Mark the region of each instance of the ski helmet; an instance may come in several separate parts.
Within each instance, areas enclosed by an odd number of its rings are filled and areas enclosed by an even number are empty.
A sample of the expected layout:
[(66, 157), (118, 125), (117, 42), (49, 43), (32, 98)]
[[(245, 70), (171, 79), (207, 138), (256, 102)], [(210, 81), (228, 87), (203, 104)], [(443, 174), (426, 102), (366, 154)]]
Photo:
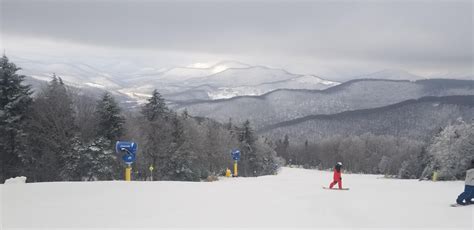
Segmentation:
[(336, 166), (337, 165), (342, 166), (342, 162), (337, 162)]

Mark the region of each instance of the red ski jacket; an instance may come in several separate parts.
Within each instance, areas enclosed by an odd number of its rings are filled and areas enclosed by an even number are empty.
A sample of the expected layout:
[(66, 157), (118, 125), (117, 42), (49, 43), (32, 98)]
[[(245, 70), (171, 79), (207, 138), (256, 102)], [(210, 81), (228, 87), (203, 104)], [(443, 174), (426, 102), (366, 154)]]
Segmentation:
[(338, 172), (337, 169), (334, 169), (334, 178), (333, 176), (334, 180), (334, 181), (338, 181), (341, 180), (341, 175), (342, 171), (341, 173), (342, 170)]

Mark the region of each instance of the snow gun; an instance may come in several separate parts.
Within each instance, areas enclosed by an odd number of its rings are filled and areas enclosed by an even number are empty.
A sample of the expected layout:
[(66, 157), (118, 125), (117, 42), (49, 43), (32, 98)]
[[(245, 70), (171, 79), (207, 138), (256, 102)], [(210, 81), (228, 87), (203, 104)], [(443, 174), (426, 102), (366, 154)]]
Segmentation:
[(127, 165), (126, 169), (125, 170), (125, 180), (130, 182), (131, 178), (131, 165), (135, 160), (136, 158), (137, 144), (133, 142), (127, 141), (117, 141), (115, 147), (116, 153), (125, 153), (122, 157), (122, 158)]

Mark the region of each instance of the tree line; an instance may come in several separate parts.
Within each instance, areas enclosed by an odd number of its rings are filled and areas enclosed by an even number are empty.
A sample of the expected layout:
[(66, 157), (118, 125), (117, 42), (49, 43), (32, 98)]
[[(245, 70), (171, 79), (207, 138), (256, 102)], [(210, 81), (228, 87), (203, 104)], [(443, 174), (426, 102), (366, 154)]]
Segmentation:
[(290, 137), (286, 135), (273, 144), (278, 155), (286, 160), (287, 164), (298, 165), (308, 168), (329, 169), (333, 167), (335, 162), (343, 161), (345, 170), (356, 173), (383, 174), (387, 176), (408, 179), (430, 179), (435, 171), (439, 180), (452, 180), (463, 179), (471, 161), (474, 157), (474, 125), (473, 121), (467, 122), (460, 120), (439, 129), (429, 141), (390, 135), (375, 135), (371, 133), (366, 133), (362, 135), (354, 135), (344, 136), (338, 135), (324, 138), (314, 142), (307, 141), (303, 142), (290, 142)]
[(123, 111), (111, 93), (106, 92), (98, 99), (87, 95), (81, 90), (67, 86), (59, 76), (53, 75), (52, 80), (34, 94), (31, 86), (24, 84), (25, 76), (17, 73), (20, 69), (5, 56), (0, 59), (0, 132), (0, 183), (8, 178), (21, 175), (27, 176), (29, 182), (52, 181), (112, 180), (122, 180), (124, 163), (119, 155), (113, 151), (116, 140), (130, 140), (138, 143), (137, 161), (133, 165), (133, 176), (135, 180), (180, 180), (195, 181), (204, 180), (223, 174), (226, 168), (230, 168), (233, 164), (230, 154), (231, 149), (240, 148), (242, 155), (239, 164), (239, 176), (255, 176), (275, 174), (283, 163), (267, 140), (257, 137), (250, 123), (234, 124), (230, 121), (224, 124), (206, 118), (192, 117), (185, 111), (180, 114), (168, 108), (161, 94), (156, 89), (139, 111)]

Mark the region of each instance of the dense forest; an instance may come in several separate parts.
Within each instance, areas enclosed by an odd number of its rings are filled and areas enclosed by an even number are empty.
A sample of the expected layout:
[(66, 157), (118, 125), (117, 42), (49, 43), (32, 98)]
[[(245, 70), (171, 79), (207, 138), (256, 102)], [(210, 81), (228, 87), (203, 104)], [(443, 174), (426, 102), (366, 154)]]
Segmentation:
[(119, 180), (123, 178), (123, 163), (120, 155), (113, 152), (116, 140), (131, 140), (138, 144), (137, 162), (133, 164), (133, 180), (186, 180), (190, 181), (209, 180), (224, 173), (226, 168), (231, 168), (233, 162), (230, 153), (231, 149), (236, 148), (240, 149), (242, 155), (239, 164), (239, 176), (255, 176), (275, 174), (283, 163), (267, 140), (257, 137), (249, 122), (234, 124), (230, 122), (223, 124), (210, 119), (193, 117), (185, 111), (179, 114), (168, 108), (159, 92), (155, 90), (152, 96), (141, 108), (139, 112), (123, 111), (110, 93), (106, 92), (99, 98), (92, 97), (78, 89), (66, 85), (59, 76), (53, 75), (51, 81), (33, 94), (31, 86), (24, 83), (24, 76), (17, 73), (20, 69), (5, 56), (0, 59), (0, 107), (0, 183), (8, 178), (22, 175), (27, 177), (29, 182), (56, 181), (104, 180)]
[(427, 141), (389, 135), (376, 135), (369, 133), (345, 136), (338, 135), (324, 138), (314, 142), (307, 141), (303, 142), (291, 142), (290, 136), (286, 135), (275, 143), (277, 154), (285, 159), (290, 165), (299, 165), (307, 168), (330, 169), (338, 161), (344, 162), (344, 168), (350, 172), (359, 173), (384, 174), (389, 177), (395, 177), (407, 179), (417, 178), (422, 179), (431, 178), (434, 172), (438, 172), (438, 178), (442, 180), (454, 180), (464, 178), (466, 169), (468, 169), (470, 161), (474, 158), (474, 125), (473, 121), (466, 122), (461, 119), (440, 129)]

